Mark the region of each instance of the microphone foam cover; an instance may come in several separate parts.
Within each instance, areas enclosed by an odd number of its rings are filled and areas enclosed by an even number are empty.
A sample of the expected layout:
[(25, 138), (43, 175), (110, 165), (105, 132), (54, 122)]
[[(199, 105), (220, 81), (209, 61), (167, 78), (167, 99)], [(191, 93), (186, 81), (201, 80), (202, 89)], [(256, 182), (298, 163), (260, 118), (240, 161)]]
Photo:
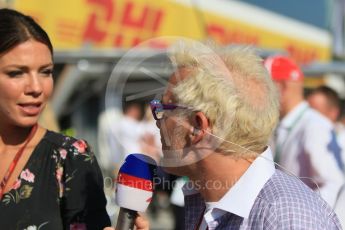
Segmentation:
[(116, 195), (115, 200), (117, 204), (121, 207), (136, 211), (145, 212), (152, 199), (153, 191), (153, 179), (156, 174), (156, 164), (154, 160), (150, 157), (146, 155), (142, 154), (135, 153), (127, 156), (124, 162), (119, 171), (117, 178)]

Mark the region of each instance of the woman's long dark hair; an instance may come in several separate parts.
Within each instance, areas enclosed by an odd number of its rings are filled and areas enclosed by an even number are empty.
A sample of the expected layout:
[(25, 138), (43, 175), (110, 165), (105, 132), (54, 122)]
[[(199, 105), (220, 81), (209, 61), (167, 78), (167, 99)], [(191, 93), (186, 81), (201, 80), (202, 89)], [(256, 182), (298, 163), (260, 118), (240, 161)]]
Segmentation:
[(19, 12), (11, 9), (4, 8), (0, 10), (0, 55), (2, 55), (9, 51), (16, 46), (30, 39), (32, 39), (47, 45), (47, 46), (53, 56), (53, 47), (49, 38), (47, 34), (38, 23), (35, 22), (34, 19)]

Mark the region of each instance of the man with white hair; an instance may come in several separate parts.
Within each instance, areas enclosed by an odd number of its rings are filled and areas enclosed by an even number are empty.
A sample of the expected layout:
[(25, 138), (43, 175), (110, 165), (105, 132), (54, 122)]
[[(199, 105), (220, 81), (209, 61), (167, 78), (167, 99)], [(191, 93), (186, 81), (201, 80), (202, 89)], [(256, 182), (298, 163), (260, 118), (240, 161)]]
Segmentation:
[(260, 59), (250, 48), (239, 48), (219, 49), (196, 43), (190, 45), (186, 42), (182, 42), (171, 52), (171, 59), (176, 68), (169, 81), (169, 85), (161, 101), (156, 99), (151, 102), (151, 109), (160, 129), (163, 152), (162, 164), (165, 170), (171, 173), (190, 178), (184, 187), (185, 201), (185, 229), (301, 229), (342, 229), (335, 214), (322, 198), (307, 187), (296, 177), (285, 173), (275, 168), (271, 151), (267, 144), (279, 117), (279, 103), (276, 89)]

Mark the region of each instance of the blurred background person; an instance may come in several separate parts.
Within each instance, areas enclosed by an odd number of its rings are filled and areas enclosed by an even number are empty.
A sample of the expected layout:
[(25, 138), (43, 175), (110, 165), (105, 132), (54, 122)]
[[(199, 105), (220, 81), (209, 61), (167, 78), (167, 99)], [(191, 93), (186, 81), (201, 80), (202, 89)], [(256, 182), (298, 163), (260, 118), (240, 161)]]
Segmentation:
[[(339, 167), (343, 172), (344, 177), (345, 175), (344, 169), (345, 149), (345, 127), (343, 123), (339, 121), (339, 119), (341, 108), (341, 102), (339, 97), (336, 91), (331, 88), (327, 86), (319, 86), (311, 91), (307, 96), (307, 100), (310, 106), (325, 116), (332, 121), (335, 126), (335, 129), (338, 142), (341, 147), (341, 158), (337, 162), (340, 164)], [(345, 226), (345, 185), (343, 185), (340, 190), (337, 196), (335, 204), (334, 209), (338, 216), (342, 226)]]
[(341, 102), (339, 97), (336, 91), (331, 88), (327, 86), (319, 86), (311, 91), (307, 96), (307, 100), (310, 106), (319, 112), (332, 121), (335, 127), (336, 137), (337, 135), (338, 143), (342, 149), (340, 157), (337, 161), (339, 167), (343, 172), (345, 176), (344, 159), (345, 155), (345, 127), (343, 123), (339, 121), (340, 114), (341, 110)]
[(99, 161), (100, 165), (106, 176), (111, 176), (114, 180), (113, 176), (115, 170), (119, 166), (114, 164), (115, 160), (117, 162), (113, 155), (118, 154), (119, 150), (121, 149), (119, 145), (116, 141), (116, 139), (113, 133), (112, 128), (113, 124), (121, 119), (123, 115), (121, 111), (116, 108), (108, 108), (100, 113), (98, 117), (98, 137), (97, 137), (99, 153)]
[(338, 120), (340, 114), (341, 108), (341, 104), (340, 99), (336, 91), (329, 87), (324, 85), (318, 87), (314, 89), (309, 93), (307, 95), (307, 100), (310, 106), (328, 118), (335, 124)]
[(109, 174), (115, 177), (118, 170), (127, 155), (133, 153), (142, 153), (142, 150), (140, 141), (142, 137), (143, 130), (140, 121), (142, 118), (141, 104), (132, 102), (130, 103), (124, 103), (122, 112), (115, 108), (106, 110), (99, 116), (99, 135), (100, 161), (105, 169), (107, 169)]
[(273, 150), (275, 154), (274, 158), (276, 162), (283, 166), (284, 169), (297, 176), (306, 184), (315, 191), (320, 192), (321, 196), (328, 202), (331, 207), (334, 207), (338, 193), (344, 182), (344, 178), (340, 166), (342, 162), (339, 162), (341, 150), (336, 138), (334, 127), (331, 121), (310, 107), (304, 99), (304, 92), (303, 83), (304, 77), (302, 72), (298, 65), (289, 57), (277, 55), (268, 57), (264, 63), (276, 85), (280, 93), (280, 120), (273, 139)]

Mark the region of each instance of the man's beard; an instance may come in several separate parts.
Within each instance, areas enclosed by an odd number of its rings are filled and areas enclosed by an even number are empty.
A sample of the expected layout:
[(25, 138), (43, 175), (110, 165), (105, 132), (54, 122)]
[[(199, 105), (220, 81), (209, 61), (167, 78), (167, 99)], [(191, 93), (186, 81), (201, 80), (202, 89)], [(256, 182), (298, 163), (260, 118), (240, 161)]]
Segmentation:
[(161, 166), (168, 172), (172, 174), (179, 175), (186, 175), (187, 170), (184, 170), (190, 166), (195, 163), (202, 159), (200, 152), (195, 149), (195, 146), (192, 145), (188, 136), (188, 129), (182, 126), (177, 126), (172, 133), (171, 137), (169, 141), (172, 144), (169, 146), (163, 146), (163, 157), (161, 161)]

